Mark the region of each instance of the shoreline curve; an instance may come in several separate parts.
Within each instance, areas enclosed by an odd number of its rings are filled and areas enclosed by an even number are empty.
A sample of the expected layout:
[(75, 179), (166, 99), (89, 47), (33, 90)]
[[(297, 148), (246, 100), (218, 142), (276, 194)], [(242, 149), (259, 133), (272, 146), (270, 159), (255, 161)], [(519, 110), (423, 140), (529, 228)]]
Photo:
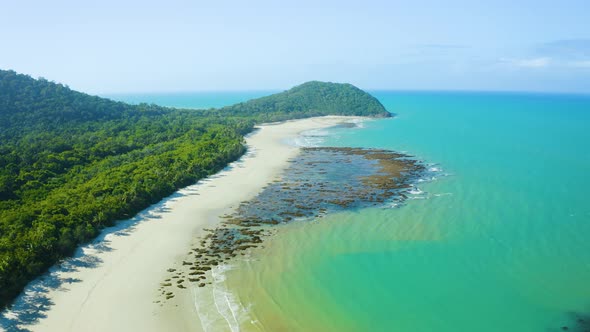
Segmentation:
[(175, 297), (163, 305), (156, 303), (158, 285), (163, 282), (168, 268), (172, 265), (181, 265), (186, 253), (207, 227), (215, 226), (220, 220), (221, 215), (256, 195), (288, 166), (288, 160), (297, 155), (299, 147), (285, 143), (305, 131), (332, 127), (342, 123), (362, 119), (358, 117), (338, 116), (326, 116), (260, 125), (256, 131), (246, 137), (247, 153), (220, 172), (182, 189), (129, 219), (103, 230), (97, 239), (77, 249), (74, 256), (51, 268), (49, 272), (30, 283), (9, 310), (0, 313), (0, 329), (40, 331), (125, 331), (133, 330), (150, 331), (202, 331), (190, 292), (176, 292)]

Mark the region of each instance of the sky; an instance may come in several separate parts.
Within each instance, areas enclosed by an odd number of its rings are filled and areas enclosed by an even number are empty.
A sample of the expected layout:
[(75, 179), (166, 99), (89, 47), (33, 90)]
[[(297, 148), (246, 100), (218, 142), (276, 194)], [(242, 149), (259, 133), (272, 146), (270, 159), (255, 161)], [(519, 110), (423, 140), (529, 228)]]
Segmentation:
[(590, 0), (519, 0), (462, 0), (364, 1), (332, 0), (265, 1), (191, 0), (143, 1), (107, 0), (96, 1), (64, 0), (1, 0), (0, 37), (0, 67), (66, 84), (74, 89), (95, 94), (141, 92), (208, 91), (215, 90), (280, 90), (310, 80), (352, 83), (363, 89), (428, 90), (486, 90), (590, 93)]

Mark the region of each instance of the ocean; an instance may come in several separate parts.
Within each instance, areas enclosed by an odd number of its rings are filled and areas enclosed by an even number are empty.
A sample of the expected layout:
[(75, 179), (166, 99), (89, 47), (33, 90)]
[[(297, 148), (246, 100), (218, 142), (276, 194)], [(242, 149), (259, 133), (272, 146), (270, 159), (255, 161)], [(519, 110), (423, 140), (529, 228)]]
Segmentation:
[[(371, 91), (395, 117), (391, 119), (367, 120), (352, 128), (340, 127), (310, 133), (293, 143), (323, 147), (354, 147), (386, 149), (404, 153), (422, 161), (430, 170), (404, 202), (333, 212), (318, 218), (276, 226), (261, 248), (253, 250), (247, 258), (235, 261), (218, 272), (214, 286), (218, 295), (228, 302), (228, 310), (210, 309), (221, 313), (211, 330), (278, 331), (541, 331), (584, 330), (590, 323), (590, 205), (587, 192), (590, 184), (590, 96), (574, 95), (518, 93)], [(115, 99), (134, 102), (154, 102), (162, 105), (205, 108), (222, 106), (266, 94), (265, 92), (209, 94), (205, 93), (169, 97), (118, 95)]]

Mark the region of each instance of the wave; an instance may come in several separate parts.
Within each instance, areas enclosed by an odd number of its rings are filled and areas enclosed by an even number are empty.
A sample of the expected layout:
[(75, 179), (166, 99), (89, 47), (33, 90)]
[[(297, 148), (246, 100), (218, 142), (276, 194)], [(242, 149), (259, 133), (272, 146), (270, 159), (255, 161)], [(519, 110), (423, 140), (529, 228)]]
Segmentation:
[(325, 137), (315, 136), (310, 136), (300, 135), (298, 136), (291, 141), (292, 145), (299, 147), (317, 147), (321, 145), (325, 141)]
[(234, 268), (229, 264), (220, 264), (211, 270), (212, 287), (193, 287), (193, 302), (204, 332), (224, 330), (228, 329), (232, 332), (237, 332), (241, 331), (240, 326), (245, 322), (252, 322), (249, 315), (249, 311), (239, 300), (236, 295), (229, 291), (226, 282), (226, 272)]
[(237, 316), (241, 306), (235, 299), (232, 293), (227, 290), (225, 283), (226, 278), (224, 272), (229, 269), (229, 265), (223, 264), (212, 269), (213, 289), (213, 294), (215, 306), (220, 315), (224, 318), (232, 332), (236, 332), (240, 331), (239, 323)]
[(411, 187), (408, 191), (409, 194), (414, 195), (419, 195), (423, 193), (424, 193), (420, 188), (413, 186), (411, 186)]
[(430, 193), (425, 191), (418, 187), (418, 185), (435, 181), (442, 177), (450, 176), (451, 174), (446, 172), (437, 164), (430, 163), (425, 165), (426, 166), (426, 170), (421, 177), (414, 179), (413, 183), (410, 183), (408, 188), (401, 192), (402, 200), (396, 200), (387, 207), (392, 208), (398, 208), (404, 205), (404, 199), (411, 200), (422, 200), (429, 199), (433, 197), (438, 197), (449, 196), (453, 193)]
[(330, 129), (341, 127), (339, 126), (345, 126), (349, 129), (360, 129), (365, 128), (365, 122), (370, 121), (366, 119), (352, 119), (345, 121), (342, 125), (338, 125), (330, 128), (318, 129), (313, 129), (305, 131), (301, 133), (290, 142), (293, 145), (300, 147), (317, 147), (322, 146), (326, 139), (326, 137), (330, 136), (334, 139), (338, 140), (338, 136)]
[(347, 123), (354, 124), (355, 127), (360, 128), (365, 128), (365, 122), (369, 120), (365, 119), (362, 119), (358, 118), (360, 119), (353, 119), (347, 122)]

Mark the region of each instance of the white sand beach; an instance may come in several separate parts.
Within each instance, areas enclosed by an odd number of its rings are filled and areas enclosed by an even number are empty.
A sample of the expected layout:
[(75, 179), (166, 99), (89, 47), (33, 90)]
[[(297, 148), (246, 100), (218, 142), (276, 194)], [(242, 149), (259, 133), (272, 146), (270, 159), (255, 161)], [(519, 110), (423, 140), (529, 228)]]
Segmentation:
[(161, 305), (158, 288), (167, 276), (167, 269), (182, 263), (193, 243), (203, 231), (219, 222), (219, 216), (254, 196), (268, 183), (278, 176), (288, 164), (288, 160), (297, 154), (299, 148), (285, 143), (303, 131), (328, 127), (350, 120), (350, 117), (320, 117), (265, 125), (247, 138), (248, 154), (220, 173), (182, 190), (158, 204), (147, 209), (134, 218), (104, 231), (96, 241), (79, 249), (76, 256), (51, 269), (50, 273), (29, 285), (13, 307), (11, 312), (3, 313), (3, 326), (38, 331), (202, 331), (193, 301), (190, 289), (181, 290), (174, 287), (175, 298)]

